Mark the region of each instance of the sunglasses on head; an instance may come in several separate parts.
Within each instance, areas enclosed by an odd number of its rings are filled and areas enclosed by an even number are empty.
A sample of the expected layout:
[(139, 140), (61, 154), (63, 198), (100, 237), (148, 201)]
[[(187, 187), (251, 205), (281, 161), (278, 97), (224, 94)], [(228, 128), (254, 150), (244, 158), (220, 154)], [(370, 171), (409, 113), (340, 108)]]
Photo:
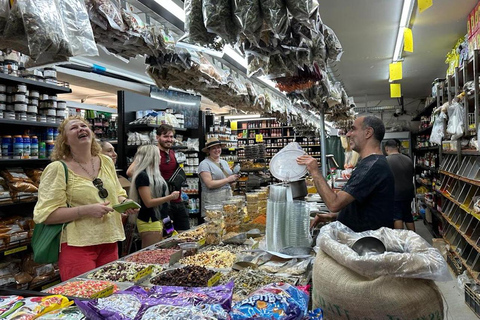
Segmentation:
[(100, 198), (104, 199), (108, 197), (108, 192), (103, 186), (103, 182), (100, 178), (96, 178), (92, 181), (93, 183), (93, 184), (98, 190), (98, 194)]

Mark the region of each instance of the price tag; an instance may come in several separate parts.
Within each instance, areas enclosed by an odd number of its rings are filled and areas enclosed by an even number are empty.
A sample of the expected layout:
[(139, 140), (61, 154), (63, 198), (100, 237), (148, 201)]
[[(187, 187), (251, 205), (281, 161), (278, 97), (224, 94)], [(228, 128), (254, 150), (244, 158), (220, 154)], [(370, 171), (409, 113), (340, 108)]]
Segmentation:
[(199, 246), (201, 246), (205, 245), (206, 239), (204, 238), (202, 239), (201, 239), (197, 242)]
[(98, 292), (91, 295), (90, 298), (90, 299), (103, 298), (112, 295), (114, 291), (114, 286), (112, 285)]
[(44, 290), (60, 283), (61, 283), (61, 280), (58, 280), (54, 281), (41, 287), (41, 290)]
[(227, 149), (230, 151), (234, 151), (237, 149), (234, 147), (232, 147)]
[(256, 134), (255, 137), (256, 142), (260, 142), (259, 143), (263, 142), (263, 134)]
[(19, 252), (27, 250), (27, 246), (23, 246), (19, 247), (5, 251), (4, 254), (5, 256)]
[(230, 125), (231, 130), (237, 130), (238, 126), (238, 122), (236, 121), (232, 121), (231, 120)]
[(207, 285), (209, 287), (211, 287), (218, 283), (221, 277), (221, 273), (219, 272), (218, 272), (208, 280)]
[(138, 282), (141, 279), (151, 274), (153, 270), (153, 266), (151, 265), (146, 268), (140, 271), (136, 274), (134, 278), (134, 282)]

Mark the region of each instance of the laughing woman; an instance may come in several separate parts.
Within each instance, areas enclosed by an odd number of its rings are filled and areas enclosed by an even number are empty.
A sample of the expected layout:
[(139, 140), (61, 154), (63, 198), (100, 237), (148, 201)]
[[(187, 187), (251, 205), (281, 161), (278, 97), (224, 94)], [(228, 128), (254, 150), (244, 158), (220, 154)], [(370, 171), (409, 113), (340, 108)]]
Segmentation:
[[(86, 120), (77, 116), (71, 116), (64, 120), (59, 129), (59, 133), (51, 159), (53, 162), (48, 165), (42, 174), (38, 193), (38, 201), (34, 210), (34, 219), (35, 223), (56, 224), (66, 224), (61, 237), (61, 245), (58, 262), (62, 281), (72, 278), (102, 265), (118, 259), (117, 241), (122, 241), (125, 237), (120, 213), (113, 210), (111, 206), (120, 203), (127, 199), (127, 195), (118, 180), (112, 160), (101, 153), (100, 145), (95, 141), (95, 137)], [(64, 171), (64, 163), (68, 169), (68, 182)], [(131, 208), (126, 214), (136, 213)]]

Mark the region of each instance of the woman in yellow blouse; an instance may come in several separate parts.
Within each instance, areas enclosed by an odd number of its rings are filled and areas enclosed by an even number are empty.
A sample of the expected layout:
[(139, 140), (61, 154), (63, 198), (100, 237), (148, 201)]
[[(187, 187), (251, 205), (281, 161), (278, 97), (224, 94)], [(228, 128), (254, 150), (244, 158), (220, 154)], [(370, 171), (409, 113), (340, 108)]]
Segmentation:
[[(53, 162), (46, 167), (41, 177), (38, 195), (38, 201), (34, 210), (34, 219), (35, 223), (55, 224), (66, 223), (61, 239), (61, 246), (58, 261), (62, 282), (107, 263), (118, 259), (117, 241), (122, 241), (125, 237), (122, 223), (121, 214), (112, 209), (112, 205), (120, 203), (127, 199), (127, 195), (118, 180), (112, 160), (107, 156), (101, 154), (101, 149), (95, 138), (93, 133), (88, 124), (83, 118), (76, 116), (66, 118), (59, 128), (59, 133), (51, 159)], [(66, 182), (65, 171), (62, 163), (54, 160), (62, 160), (68, 168), (68, 181)], [(129, 209), (126, 214), (134, 213), (136, 211)]]

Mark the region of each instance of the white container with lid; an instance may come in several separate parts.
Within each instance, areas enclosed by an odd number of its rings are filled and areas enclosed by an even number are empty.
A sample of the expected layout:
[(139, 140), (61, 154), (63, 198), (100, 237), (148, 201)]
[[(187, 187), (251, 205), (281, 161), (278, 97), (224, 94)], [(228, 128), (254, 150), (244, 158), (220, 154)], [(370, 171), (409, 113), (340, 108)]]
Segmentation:
[(26, 102), (15, 102), (14, 105), (14, 111), (17, 112), (26, 112), (27, 110), (27, 106)]
[(58, 100), (57, 103), (57, 109), (66, 109), (67, 107), (67, 102), (65, 101)]
[(9, 111), (14, 111), (14, 105), (11, 103), (7, 103), (6, 106), (6, 110)]
[(46, 109), (40, 109), (39, 112), (40, 114), (48, 116), (56, 116), (56, 109), (54, 108), (50, 108)]
[(1, 102), (5, 102), (7, 101), (6, 98), (7, 97), (5, 93), (1, 92), (0, 95), (0, 100)]
[(4, 119), (15, 120), (15, 113), (12, 111), (4, 111)]
[(61, 117), (65, 118), (66, 116), (66, 110), (64, 109), (56, 109), (56, 115), (57, 117)]
[(51, 100), (41, 100), (40, 103), (40, 109), (44, 109), (51, 108), (56, 109), (57, 107), (57, 101)]
[(56, 123), (60, 124), (64, 121), (65, 117), (56, 117)]
[(20, 102), (25, 103), (27, 99), (27, 96), (23, 93), (16, 93), (13, 97), (13, 102), (15, 103)]
[(40, 95), (39, 92), (40, 91), (35, 90), (31, 90), (29, 96), (29, 97), (33, 98), (37, 98), (38, 99)]
[(0, 110), (3, 110), (1, 111), (6, 110), (6, 104), (2, 102), (0, 102)]
[(57, 101), (57, 95), (49, 95), (47, 100), (52, 100)]
[(55, 78), (57, 77), (57, 72), (55, 68), (44, 68), (43, 73), (43, 75), (44, 77)]
[(23, 121), (27, 121), (27, 116), (26, 112), (15, 112), (15, 119), (18, 120)]
[(27, 88), (26, 84), (20, 83), (22, 84), (18, 84), (13, 88), (13, 92), (16, 93), (25, 93), (27, 92)]
[(30, 113), (34, 113), (34, 114), (38, 113), (38, 109), (36, 105), (32, 104), (28, 104), (27, 107), (27, 112)]
[(27, 104), (31, 104), (34, 105), (38, 107), (39, 103), (39, 102), (38, 98), (34, 98), (30, 97), (27, 101)]
[(37, 120), (37, 114), (35, 113), (27, 113), (27, 121), (29, 121), (36, 122)]
[(47, 122), (46, 115), (42, 115), (41, 114), (37, 115), (37, 121), (40, 122), (45, 123)]
[(45, 122), (50, 123), (56, 123), (56, 117), (52, 116), (47, 116), (46, 119), (47, 121)]
[(0, 84), (0, 92), (6, 92), (6, 85), (2, 84)]

